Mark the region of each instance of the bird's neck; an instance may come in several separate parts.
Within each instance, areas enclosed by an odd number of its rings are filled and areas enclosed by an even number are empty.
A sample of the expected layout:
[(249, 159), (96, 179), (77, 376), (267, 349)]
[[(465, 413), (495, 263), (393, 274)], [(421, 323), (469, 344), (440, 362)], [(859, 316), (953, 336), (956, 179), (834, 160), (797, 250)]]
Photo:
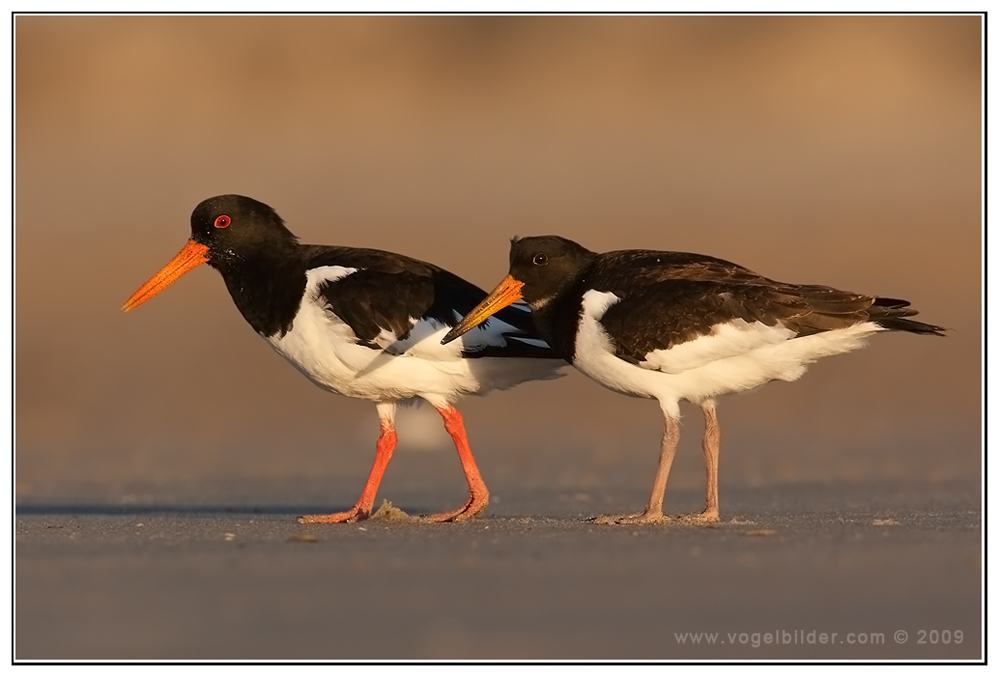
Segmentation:
[(282, 335), (289, 331), (299, 308), (306, 285), (305, 261), (294, 252), (255, 251), (244, 255), (235, 265), (219, 269), (236, 306), (253, 329), (264, 336)]
[(549, 297), (531, 304), (533, 321), (540, 335), (555, 350), (568, 360), (572, 360), (574, 345), (579, 322), (580, 302), (582, 295), (575, 284), (559, 290)]

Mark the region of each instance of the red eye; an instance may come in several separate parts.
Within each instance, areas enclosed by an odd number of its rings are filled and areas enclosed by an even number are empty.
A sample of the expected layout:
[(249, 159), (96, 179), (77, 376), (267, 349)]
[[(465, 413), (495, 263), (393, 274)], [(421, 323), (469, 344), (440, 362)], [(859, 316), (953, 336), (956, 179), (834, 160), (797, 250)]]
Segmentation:
[(214, 226), (217, 228), (225, 228), (229, 226), (231, 222), (230, 216), (225, 215), (221, 215), (215, 219)]

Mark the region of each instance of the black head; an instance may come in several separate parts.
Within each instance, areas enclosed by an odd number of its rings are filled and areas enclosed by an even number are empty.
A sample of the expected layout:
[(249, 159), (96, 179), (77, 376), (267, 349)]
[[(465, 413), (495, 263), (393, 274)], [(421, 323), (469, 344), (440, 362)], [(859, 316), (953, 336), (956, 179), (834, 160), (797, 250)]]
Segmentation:
[(447, 343), (457, 338), (503, 308), (522, 299), (526, 301), (536, 313), (555, 297), (571, 288), (586, 271), (597, 255), (574, 242), (557, 236), (539, 236), (511, 240), (509, 275), (478, 305), (444, 336), (441, 343)]
[(267, 270), (260, 263), (267, 260), (279, 260), (295, 250), (298, 240), (285, 226), (275, 211), (264, 203), (240, 195), (222, 195), (205, 200), (196, 207), (191, 216), (191, 238), (187, 244), (171, 261), (136, 292), (124, 305), (124, 310), (131, 310), (164, 289), (186, 272), (206, 262), (221, 272), (228, 283), (236, 279), (240, 270)]
[(509, 272), (511, 277), (523, 284), (520, 291), (522, 297), (534, 308), (544, 303), (573, 284), (586, 270), (594, 260), (595, 253), (570, 240), (557, 236), (538, 236), (534, 237), (513, 238), (511, 242)]
[(201, 202), (194, 210), (191, 216), (191, 240), (209, 248), (205, 255), (210, 266), (224, 270), (259, 253), (275, 253), (296, 245), (298, 239), (285, 227), (281, 218), (270, 206), (248, 197), (230, 194), (217, 196)]

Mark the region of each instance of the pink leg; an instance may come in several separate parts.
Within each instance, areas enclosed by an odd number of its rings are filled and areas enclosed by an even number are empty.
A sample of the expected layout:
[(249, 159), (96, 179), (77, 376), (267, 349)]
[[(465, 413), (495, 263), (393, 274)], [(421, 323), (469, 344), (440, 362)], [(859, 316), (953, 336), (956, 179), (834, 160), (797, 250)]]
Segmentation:
[(704, 510), (700, 513), (684, 515), (677, 518), (682, 522), (692, 524), (719, 523), (718, 482), (718, 468), (720, 437), (720, 430), (717, 418), (714, 400), (706, 400), (701, 405), (705, 420), (705, 430), (702, 445), (706, 471), (706, 502)]
[(718, 469), (720, 438), (720, 430), (717, 419), (714, 401), (710, 400), (702, 404), (703, 411), (705, 418), (705, 432), (703, 440), (703, 451), (706, 467), (706, 479), (707, 485), (705, 510), (699, 515), (704, 522), (717, 522), (719, 518), (718, 485)]
[(436, 408), (443, 418), (446, 429), (453, 439), (468, 482), (470, 496), (465, 505), (458, 510), (429, 516), (430, 520), (438, 522), (457, 521), (465, 520), (476, 516), (488, 506), (489, 492), (480, 474), (472, 454), (467, 438), (461, 414), (453, 407), (447, 405)]
[(380, 423), (381, 431), (376, 447), (376, 457), (371, 471), (360, 498), (351, 510), (344, 512), (322, 515), (312, 515), (298, 517), (298, 523), (344, 523), (367, 519), (371, 513), (379, 485), (390, 460), (397, 441), (397, 435), (391, 418), (383, 418)]
[(625, 524), (669, 522), (671, 519), (663, 514), (662, 507), (669, 473), (679, 440), (679, 421), (673, 416), (665, 414), (665, 424), (661, 447), (660, 458), (655, 476), (653, 489), (646, 509), (638, 513), (618, 515), (606, 515), (595, 517), (593, 521), (600, 524)]

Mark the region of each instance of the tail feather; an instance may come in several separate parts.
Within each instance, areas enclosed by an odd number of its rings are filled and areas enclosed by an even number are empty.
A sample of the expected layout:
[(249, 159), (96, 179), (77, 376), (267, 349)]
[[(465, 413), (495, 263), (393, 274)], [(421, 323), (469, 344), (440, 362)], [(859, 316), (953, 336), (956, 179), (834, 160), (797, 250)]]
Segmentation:
[(914, 320), (909, 319), (910, 316), (918, 315), (918, 311), (909, 307), (909, 301), (880, 297), (875, 299), (868, 311), (869, 319), (885, 329), (895, 331), (903, 331), (920, 334), (927, 334), (939, 336), (945, 336), (946, 328)]
[(909, 301), (893, 298), (868, 296), (817, 285), (787, 286), (771, 296), (773, 308), (780, 309), (781, 321), (785, 326), (793, 329), (801, 336), (849, 327), (864, 322), (873, 322), (887, 330), (944, 336), (945, 328), (930, 324), (907, 319), (919, 313), (909, 306)]
[(901, 317), (892, 317), (890, 318), (878, 319), (874, 321), (882, 327), (888, 330), (899, 331), (940, 336), (945, 336), (946, 328)]

